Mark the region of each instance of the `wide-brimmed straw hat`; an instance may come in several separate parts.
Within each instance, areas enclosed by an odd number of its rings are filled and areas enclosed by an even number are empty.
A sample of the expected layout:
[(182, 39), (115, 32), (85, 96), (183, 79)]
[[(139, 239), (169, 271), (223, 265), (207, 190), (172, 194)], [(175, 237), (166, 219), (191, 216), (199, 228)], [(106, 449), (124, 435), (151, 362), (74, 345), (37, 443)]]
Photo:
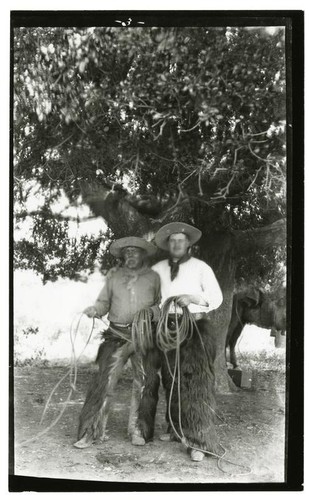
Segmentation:
[(163, 226), (163, 227), (159, 229), (155, 236), (155, 242), (158, 247), (164, 250), (168, 250), (168, 238), (173, 234), (177, 233), (181, 233), (186, 234), (189, 240), (191, 245), (195, 244), (200, 238), (202, 234), (200, 230), (188, 224), (181, 222), (173, 222)]
[(112, 255), (116, 257), (121, 257), (121, 250), (126, 247), (137, 247), (142, 249), (146, 251), (149, 256), (153, 255), (157, 251), (156, 247), (142, 238), (133, 236), (129, 236), (115, 240), (111, 245), (109, 250)]

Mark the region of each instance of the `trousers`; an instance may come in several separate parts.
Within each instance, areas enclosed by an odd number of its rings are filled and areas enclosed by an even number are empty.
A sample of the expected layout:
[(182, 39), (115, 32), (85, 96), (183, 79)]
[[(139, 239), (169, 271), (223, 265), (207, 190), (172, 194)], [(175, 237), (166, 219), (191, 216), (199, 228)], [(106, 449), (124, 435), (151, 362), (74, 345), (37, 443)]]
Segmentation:
[(84, 405), (79, 418), (78, 440), (85, 436), (90, 439), (94, 440), (99, 439), (103, 440), (105, 435), (108, 417), (112, 398), (124, 367), (130, 358), (133, 374), (133, 382), (128, 427), (128, 434), (133, 435), (135, 431), (137, 423), (138, 409), (141, 397), (144, 380), (144, 375), (141, 355), (135, 352), (132, 343), (116, 336), (111, 330), (107, 330), (104, 334), (104, 339), (99, 348), (96, 360), (98, 366), (98, 370), (93, 376), (88, 388)]

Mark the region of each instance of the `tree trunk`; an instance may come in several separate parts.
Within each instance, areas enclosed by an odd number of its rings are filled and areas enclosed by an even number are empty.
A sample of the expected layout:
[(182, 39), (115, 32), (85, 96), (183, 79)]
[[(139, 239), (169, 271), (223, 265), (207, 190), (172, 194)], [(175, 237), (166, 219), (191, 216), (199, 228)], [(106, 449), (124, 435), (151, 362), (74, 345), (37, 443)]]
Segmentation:
[(244, 231), (238, 230), (233, 232), (235, 239), (235, 245), (237, 249), (238, 253), (245, 254), (251, 247), (258, 248), (266, 248), (283, 245), (286, 245), (286, 219), (280, 219), (273, 223), (266, 226)]
[(227, 369), (225, 355), (225, 347), (226, 337), (231, 317), (234, 288), (235, 273), (237, 265), (237, 255), (244, 254), (250, 247), (259, 248), (265, 248), (285, 244), (286, 238), (286, 221), (283, 219), (264, 227), (243, 231), (234, 231), (230, 233), (207, 234), (205, 231), (201, 240), (201, 256), (212, 268), (215, 273), (221, 288), (223, 295), (223, 302), (219, 309), (209, 314), (209, 319), (211, 323), (211, 329), (217, 339), (217, 353), (215, 364), (216, 387), (218, 392), (229, 392), (237, 389), (228, 374)]
[(217, 340), (216, 344), (217, 350), (215, 362), (215, 368), (216, 388), (218, 392), (223, 393), (229, 392), (237, 389), (228, 374), (225, 355), (225, 347), (226, 337), (231, 317), (232, 306), (236, 265), (234, 250), (235, 243), (233, 235), (229, 233), (209, 234), (202, 237), (201, 244), (201, 256), (212, 268), (220, 285), (223, 295), (223, 302), (219, 308), (208, 315), (211, 332)]
[(131, 235), (139, 236), (143, 236), (151, 230), (151, 224), (149, 218), (141, 214), (137, 209), (132, 206), (128, 200), (128, 194), (123, 190), (119, 189), (111, 189), (106, 186), (96, 186), (86, 185), (83, 189), (83, 200), (90, 208), (96, 216), (100, 216), (104, 219), (116, 238), (119, 238)]
[[(261, 248), (282, 244), (285, 240), (285, 220), (280, 220), (268, 226), (245, 231), (234, 231), (222, 233), (207, 233), (207, 229), (203, 231), (203, 235), (200, 241), (200, 253), (201, 259), (206, 261), (212, 268), (219, 282), (223, 295), (223, 302), (217, 310), (210, 313), (208, 317), (210, 330), (217, 340), (217, 353), (215, 363), (216, 388), (218, 392), (224, 393), (237, 389), (228, 374), (225, 355), (225, 347), (226, 337), (231, 317), (234, 288), (235, 273), (237, 265), (237, 256), (247, 251), (249, 247), (253, 246)], [(111, 189), (105, 186), (92, 188), (88, 186), (84, 190), (83, 199), (90, 207), (96, 216), (102, 216), (105, 220), (116, 238), (131, 235), (144, 236), (158, 229), (160, 225), (154, 218), (151, 222), (149, 217), (138, 210), (130, 203), (130, 197), (123, 189)], [(169, 223), (168, 219), (164, 223)]]

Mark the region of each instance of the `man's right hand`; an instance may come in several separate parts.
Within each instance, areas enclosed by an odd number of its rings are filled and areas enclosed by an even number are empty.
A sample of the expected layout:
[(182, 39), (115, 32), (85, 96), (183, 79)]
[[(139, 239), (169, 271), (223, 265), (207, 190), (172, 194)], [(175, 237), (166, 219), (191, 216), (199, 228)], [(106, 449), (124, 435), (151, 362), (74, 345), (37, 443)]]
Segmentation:
[(83, 314), (87, 315), (90, 319), (91, 318), (99, 317), (96, 308), (93, 306), (89, 306), (91, 307), (87, 307), (83, 312)]

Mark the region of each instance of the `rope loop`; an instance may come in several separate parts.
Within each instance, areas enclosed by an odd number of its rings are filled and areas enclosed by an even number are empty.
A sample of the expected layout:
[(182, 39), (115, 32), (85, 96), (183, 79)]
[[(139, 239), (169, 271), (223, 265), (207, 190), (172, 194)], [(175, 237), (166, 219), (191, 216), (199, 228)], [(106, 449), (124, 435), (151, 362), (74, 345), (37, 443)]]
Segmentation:
[(70, 389), (67, 397), (65, 401), (62, 409), (58, 415), (50, 425), (41, 431), (33, 437), (16, 444), (17, 447), (22, 446), (31, 442), (41, 437), (51, 430), (58, 422), (61, 418), (73, 394), (76, 390), (78, 361), (84, 352), (89, 343), (93, 333), (95, 321), (93, 317), (91, 330), (84, 347), (78, 356), (76, 356), (75, 347), (76, 338), (78, 333), (81, 319), (84, 313), (81, 313), (78, 320), (74, 333), (73, 332), (73, 325), (75, 318), (73, 318), (70, 329), (71, 348), (72, 346), (71, 355), (71, 361), (70, 368), (66, 372), (55, 385), (50, 393), (45, 405), (41, 418), (40, 423), (41, 425), (48, 408), (53, 395), (62, 382), (69, 376), (69, 385)]
[[(203, 340), (194, 317), (190, 312), (188, 307), (182, 307), (182, 315), (177, 314), (176, 305), (177, 307), (177, 296), (173, 296), (166, 300), (162, 307), (156, 333), (156, 337), (157, 345), (164, 353), (167, 365), (172, 381), (169, 395), (168, 410), (169, 421), (175, 435), (180, 441), (182, 445), (193, 450), (199, 451), (217, 458), (217, 466), (224, 474), (232, 475), (221, 467), (221, 462), (224, 461), (248, 471), (240, 475), (248, 475), (251, 471), (250, 467), (234, 462), (225, 458), (226, 452), (225, 448), (220, 444), (223, 451), (222, 455), (217, 454), (190, 444), (185, 435), (182, 426), (181, 403), (181, 375), (180, 352), (180, 346), (186, 339), (190, 339), (193, 334), (194, 328), (198, 335), (204, 352), (206, 352)], [(179, 433), (176, 429), (171, 415), (171, 401), (174, 388), (177, 380), (178, 410), (178, 419)], [(168, 324), (169, 315), (173, 304), (175, 312), (175, 329), (171, 329)], [(170, 350), (175, 350), (175, 361), (174, 370), (172, 371), (167, 354)], [(215, 413), (216, 413), (208, 404), (207, 406)]]
[[(165, 352), (176, 349), (178, 344), (182, 344), (186, 340), (188, 340), (192, 337), (195, 324), (194, 318), (187, 307), (182, 307), (182, 313), (181, 315), (177, 313), (177, 296), (173, 296), (166, 300), (162, 306), (156, 332), (156, 340), (158, 348)], [(175, 329), (172, 329), (169, 325), (169, 316), (174, 305), (175, 323)]]

